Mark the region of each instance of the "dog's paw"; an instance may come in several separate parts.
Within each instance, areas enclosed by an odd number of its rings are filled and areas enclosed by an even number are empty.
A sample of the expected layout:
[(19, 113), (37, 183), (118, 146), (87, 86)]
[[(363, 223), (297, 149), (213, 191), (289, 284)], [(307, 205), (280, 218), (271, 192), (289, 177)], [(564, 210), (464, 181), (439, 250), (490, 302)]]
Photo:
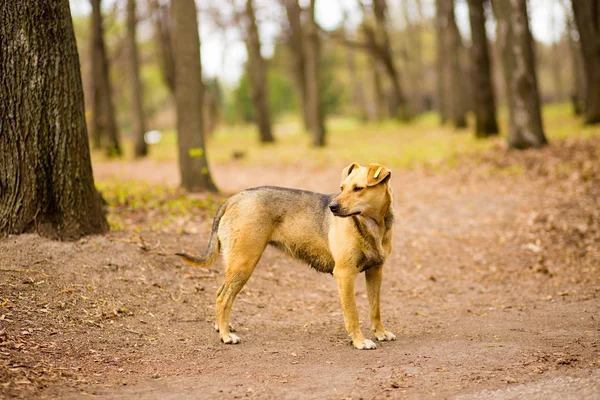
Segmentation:
[(221, 339), (223, 343), (228, 344), (236, 344), (240, 342), (240, 338), (236, 335), (232, 333), (231, 333), (227, 336), (221, 336)]
[(354, 341), (353, 344), (356, 349), (363, 350), (376, 349), (377, 345), (372, 341), (368, 339), (364, 339), (363, 341)]
[[(230, 324), (229, 323), (229, 328), (230, 332), (234, 332), (237, 330)], [(215, 323), (214, 326), (215, 331), (218, 332), (220, 331), (218, 326), (219, 325)]]
[(375, 334), (378, 341), (391, 341), (396, 340), (396, 336), (392, 333), (388, 331), (382, 331), (384, 332), (376, 333)]

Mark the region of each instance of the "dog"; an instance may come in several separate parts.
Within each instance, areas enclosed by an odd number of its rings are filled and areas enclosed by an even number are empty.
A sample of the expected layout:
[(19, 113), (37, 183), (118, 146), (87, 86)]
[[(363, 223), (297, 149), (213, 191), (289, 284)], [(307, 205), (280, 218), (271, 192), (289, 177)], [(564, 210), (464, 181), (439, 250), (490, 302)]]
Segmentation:
[(396, 340), (395, 335), (384, 328), (380, 312), (380, 290), (384, 263), (392, 248), (392, 236), (394, 216), (392, 191), (390, 183), (391, 171), (383, 165), (369, 164), (365, 167), (354, 162), (342, 171), (341, 193), (329, 195), (294, 189), (268, 186), (247, 189), (229, 198), (218, 210), (212, 224), (212, 231), (207, 250), (200, 258), (184, 253), (176, 254), (192, 265), (207, 267), (222, 253), (226, 266), (225, 282), (219, 288), (216, 295), (216, 328), (219, 333), (221, 341), (227, 344), (234, 344), (240, 341), (239, 337), (230, 331), (229, 316), (235, 297), (247, 282), (267, 245), (271, 245), (308, 264), (318, 271), (332, 274), (336, 280), (345, 322), (345, 327), (356, 349), (375, 349), (376, 345), (372, 340), (366, 339), (360, 329), (354, 291), (355, 278), (361, 271), (365, 273), (370, 312), (371, 326), (378, 341)]

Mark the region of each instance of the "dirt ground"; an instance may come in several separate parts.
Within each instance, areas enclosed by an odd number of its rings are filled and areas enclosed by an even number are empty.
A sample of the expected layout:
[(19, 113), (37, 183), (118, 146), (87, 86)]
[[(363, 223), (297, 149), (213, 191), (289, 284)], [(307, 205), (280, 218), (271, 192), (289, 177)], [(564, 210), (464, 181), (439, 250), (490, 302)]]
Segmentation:
[[(188, 215), (185, 230), (122, 230), (69, 243), (51, 241), (32, 234), (0, 239), (0, 398), (133, 398), (156, 399), (208, 398), (387, 398), (600, 399), (600, 141), (590, 140), (554, 144), (541, 152), (496, 152), (459, 159), (457, 165), (393, 171), (396, 216), (393, 254), (386, 263), (381, 308), (386, 327), (397, 334), (397, 341), (379, 344), (375, 351), (355, 351), (346, 335), (333, 277), (315, 271), (270, 248), (234, 304), (231, 320), (243, 342), (238, 345), (222, 345), (213, 329), (214, 295), (224, 276), (220, 261), (209, 270), (190, 268), (171, 254), (182, 249), (198, 255), (207, 246), (211, 215)], [(249, 167), (232, 161), (213, 169), (221, 189), (231, 192), (258, 185), (280, 185), (327, 192), (337, 191), (342, 166), (284, 165), (277, 167)], [(176, 166), (143, 160), (136, 163), (104, 163), (94, 165), (96, 180), (141, 178), (154, 183), (177, 184)], [(360, 275), (356, 293), (364, 333), (370, 338), (364, 280)]]

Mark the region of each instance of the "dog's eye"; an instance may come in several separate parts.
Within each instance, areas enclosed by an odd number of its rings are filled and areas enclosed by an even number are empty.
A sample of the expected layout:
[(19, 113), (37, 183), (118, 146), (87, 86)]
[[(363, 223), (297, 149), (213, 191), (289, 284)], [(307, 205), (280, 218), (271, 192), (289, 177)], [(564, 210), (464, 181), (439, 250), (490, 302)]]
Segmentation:
[(354, 192), (358, 192), (364, 189), (363, 187), (354, 187), (353, 190)]

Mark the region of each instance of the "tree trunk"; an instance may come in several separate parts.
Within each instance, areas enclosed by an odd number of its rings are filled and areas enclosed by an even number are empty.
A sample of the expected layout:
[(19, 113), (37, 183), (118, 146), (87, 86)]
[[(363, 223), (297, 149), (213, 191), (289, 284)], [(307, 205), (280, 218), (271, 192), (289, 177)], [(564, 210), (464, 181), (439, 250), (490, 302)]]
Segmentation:
[(438, 101), (438, 108), (440, 116), (440, 122), (442, 125), (446, 123), (450, 116), (450, 111), (448, 95), (446, 88), (448, 82), (447, 69), (448, 50), (445, 44), (445, 38), (446, 34), (445, 21), (440, 11), (440, 7), (439, 2), (444, 0), (438, 0), (438, 4), (436, 4), (436, 54), (436, 78)]
[(523, 149), (533, 147), (537, 148), (545, 145), (547, 141), (543, 131), (538, 88), (535, 67), (533, 49), (533, 41), (529, 27), (526, 2), (519, 0), (492, 0), (494, 11), (497, 21), (497, 38), (502, 60), (509, 115), (508, 134), (508, 144), (509, 148)]
[(272, 132), (271, 122), (269, 110), (268, 94), (266, 76), (266, 65), (260, 51), (261, 47), (254, 9), (252, 0), (246, 0), (246, 18), (247, 22), (246, 39), (246, 45), (248, 56), (247, 64), (250, 80), (251, 97), (259, 132), (260, 143), (271, 143), (275, 141)]
[(306, 81), (306, 56), (305, 51), (304, 36), (301, 19), (301, 10), (298, 4), (297, 0), (284, 0), (286, 9), (286, 13), (290, 29), (287, 41), (291, 58), (292, 69), (295, 83), (299, 98), (299, 105), (301, 109), (304, 126), (307, 131), (310, 131), (309, 107), (308, 103)]
[(374, 35), (375, 39), (376, 48), (381, 62), (384, 67), (391, 84), (391, 102), (390, 106), (392, 111), (392, 116), (403, 121), (410, 119), (410, 115), (406, 99), (401, 86), (399, 72), (394, 60), (388, 33), (386, 20), (387, 8), (386, 0), (373, 0), (373, 11), (375, 15), (376, 23)]
[(472, 40), (472, 54), (473, 76), (475, 82), (474, 99), (474, 109), (476, 117), (476, 127), (475, 131), (476, 137), (481, 138), (499, 134), (495, 111), (495, 100), (490, 63), (487, 34), (485, 28), (485, 16), (483, 4), (485, 0), (468, 0), (470, 21)]
[(449, 115), (453, 122), (456, 128), (463, 128), (467, 126), (466, 121), (466, 111), (464, 95), (464, 85), (460, 60), (460, 55), (462, 48), (462, 43), (458, 29), (456, 25), (454, 11), (454, 0), (437, 0), (437, 22), (439, 25), (438, 31), (442, 36), (438, 36), (439, 44), (442, 48), (444, 52), (444, 60), (440, 68), (448, 70), (443, 71), (442, 77), (444, 86), (444, 99), (447, 103)]
[(105, 133), (107, 141), (106, 144), (106, 151), (108, 156), (120, 156), (121, 152), (119, 138), (119, 134), (117, 126), (114, 107), (112, 99), (112, 90), (110, 82), (109, 69), (109, 65), (105, 45), (103, 33), (103, 23), (101, 11), (101, 0), (91, 0), (92, 8), (92, 34), (94, 46), (91, 52), (92, 53), (93, 87), (95, 91), (92, 104), (92, 115), (93, 137), (99, 136), (103, 136), (101, 132)]
[(131, 94), (132, 118), (132, 131), (135, 144), (135, 157), (145, 157), (148, 151), (146, 143), (144, 139), (145, 129), (145, 121), (143, 107), (143, 89), (140, 77), (139, 68), (139, 61), (136, 40), (136, 27), (137, 23), (136, 12), (136, 5), (135, 0), (127, 0), (127, 38), (129, 51)]
[(321, 85), (319, 73), (320, 55), (319, 30), (315, 20), (315, 0), (311, 0), (309, 8), (305, 42), (305, 59), (306, 63), (305, 68), (306, 78), (307, 104), (309, 119), (309, 124), (312, 135), (312, 145), (318, 147), (322, 147), (326, 145), (326, 133), (324, 123), (324, 116), (322, 100)]
[(173, 51), (175, 63), (175, 94), (176, 102), (179, 160), (182, 186), (189, 191), (216, 191), (208, 166), (203, 131), (203, 117), (202, 112), (203, 94), (202, 75), (200, 57), (200, 46), (196, 7), (194, 0), (171, 0), (171, 10), (173, 33)]
[(74, 239), (83, 235), (107, 232), (108, 227), (101, 208), (100, 195), (95, 191), (84, 112), (84, 102), (78, 55), (68, 1), (23, 0), (18, 2), (0, 1), (0, 94), (0, 157), (0, 234), (18, 234), (37, 230), (42, 235), (63, 239)]
[(583, 60), (583, 65), (586, 76), (585, 111), (585, 123), (590, 124), (600, 123), (600, 0), (573, 0), (572, 3), (575, 22), (579, 31), (581, 52)]
[[(408, 0), (402, 0), (402, 12), (406, 28), (406, 38), (407, 48), (406, 67), (410, 81), (410, 92), (411, 114), (418, 114), (423, 111), (424, 101), (423, 103), (424, 93), (423, 86), (425, 82), (423, 59), (422, 54), (421, 25), (422, 21), (414, 22), (410, 17), (410, 9)], [(419, 3), (412, 4), (419, 9)]]
[(175, 90), (175, 69), (173, 51), (170, 16), (170, 12), (168, 4), (163, 4), (158, 0), (149, 0), (154, 28), (154, 40), (158, 55), (159, 65), (160, 65), (164, 81), (173, 94)]
[[(586, 89), (585, 80), (585, 73), (583, 66), (582, 54), (579, 41), (576, 42), (573, 38), (574, 33), (578, 35), (577, 29), (574, 23), (572, 14), (566, 16), (567, 34), (567, 38), (571, 55), (572, 65), (572, 86), (570, 90), (570, 96), (573, 106), (574, 114), (581, 115), (586, 107), (584, 102)], [(563, 3), (566, 14), (570, 14), (569, 10), (565, 8), (570, 6)]]
[(373, 80), (374, 98), (374, 106), (373, 119), (379, 121), (383, 120), (386, 116), (387, 112), (386, 108), (386, 104), (382, 81), (380, 72), (381, 68), (378, 61), (376, 57), (370, 57), (370, 62), (372, 73)]

